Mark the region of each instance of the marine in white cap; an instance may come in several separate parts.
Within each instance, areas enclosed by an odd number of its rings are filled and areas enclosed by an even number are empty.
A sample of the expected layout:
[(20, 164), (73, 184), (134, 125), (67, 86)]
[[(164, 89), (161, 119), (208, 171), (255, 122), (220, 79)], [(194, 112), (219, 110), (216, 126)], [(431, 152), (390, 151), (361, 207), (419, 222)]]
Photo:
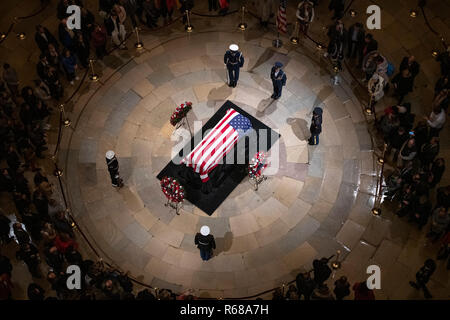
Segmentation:
[(122, 187), (123, 185), (122, 179), (120, 178), (119, 171), (119, 164), (114, 151), (110, 150), (106, 152), (106, 162), (111, 179), (111, 182), (114, 187)]
[(242, 54), (239, 50), (239, 46), (236, 44), (231, 44), (226, 52), (224, 56), (224, 63), (228, 71), (227, 73), (228, 77), (228, 85), (231, 87), (236, 87), (237, 83), (239, 79), (240, 68), (244, 66), (244, 58)]
[(212, 257), (213, 251), (216, 247), (214, 236), (210, 234), (210, 228), (205, 225), (200, 228), (200, 232), (196, 234), (195, 239), (195, 243), (200, 251), (200, 254), (203, 261), (207, 261), (208, 260)]

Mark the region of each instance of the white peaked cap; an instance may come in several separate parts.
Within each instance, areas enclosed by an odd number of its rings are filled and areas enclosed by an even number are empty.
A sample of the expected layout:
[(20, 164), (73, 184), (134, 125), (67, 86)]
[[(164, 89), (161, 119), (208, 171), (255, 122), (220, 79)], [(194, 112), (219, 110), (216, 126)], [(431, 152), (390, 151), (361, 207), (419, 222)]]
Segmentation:
[(200, 230), (200, 233), (204, 236), (206, 236), (210, 234), (210, 229), (209, 227), (205, 225), (206, 226), (202, 226)]
[(110, 150), (106, 152), (106, 158), (109, 160), (111, 160), (115, 155), (114, 151)]
[(238, 45), (234, 44), (231, 44), (229, 47), (230, 50), (233, 51), (238, 51), (239, 49)]

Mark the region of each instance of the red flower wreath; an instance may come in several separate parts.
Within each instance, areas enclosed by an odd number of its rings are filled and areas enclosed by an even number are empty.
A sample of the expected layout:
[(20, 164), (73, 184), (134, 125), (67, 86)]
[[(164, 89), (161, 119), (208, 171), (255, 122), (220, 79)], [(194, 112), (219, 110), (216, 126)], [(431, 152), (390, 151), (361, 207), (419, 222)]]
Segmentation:
[(257, 152), (250, 162), (248, 170), (250, 179), (256, 179), (262, 176), (262, 174), (263, 170), (268, 166), (266, 165), (265, 160), (266, 156), (264, 152)]
[(170, 119), (170, 123), (174, 126), (176, 126), (188, 113), (192, 108), (192, 102), (184, 102), (186, 103), (182, 104), (176, 108), (172, 115)]
[(184, 189), (176, 179), (169, 177), (164, 177), (161, 181), (161, 188), (164, 194), (167, 198), (169, 201), (177, 203), (183, 202), (185, 193)]

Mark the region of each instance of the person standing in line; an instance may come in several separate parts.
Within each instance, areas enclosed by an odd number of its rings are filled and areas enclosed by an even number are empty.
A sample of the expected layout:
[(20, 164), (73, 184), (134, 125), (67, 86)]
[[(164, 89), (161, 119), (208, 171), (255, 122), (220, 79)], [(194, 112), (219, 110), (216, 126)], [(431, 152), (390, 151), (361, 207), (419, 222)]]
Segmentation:
[(369, 289), (367, 285), (366, 281), (361, 281), (363, 282), (355, 283), (352, 288), (354, 291), (354, 300), (375, 300), (375, 296), (373, 290)]
[(428, 299), (432, 298), (432, 296), (429, 291), (426, 285), (429, 282), (430, 278), (436, 269), (436, 264), (434, 260), (432, 259), (427, 259), (424, 264), (416, 274), (416, 282), (412, 281), (409, 282), (410, 285), (417, 290), (423, 290), (425, 298)]
[(350, 295), (350, 285), (347, 279), (347, 277), (343, 276), (334, 282), (335, 286), (334, 293), (336, 297), (336, 300), (343, 300), (343, 298)]
[(296, 16), (299, 23), (299, 25), (300, 31), (306, 35), (309, 27), (310, 23), (312, 23), (314, 18), (314, 5), (311, 1), (305, 0), (306, 1), (302, 1), (298, 4)]
[(444, 109), (439, 106), (435, 106), (429, 117), (424, 117), (427, 122), (427, 123), (430, 128), (430, 138), (435, 136), (438, 137), (440, 132), (444, 126), (446, 119), (446, 113)]
[(14, 99), (20, 95), (19, 90), (19, 81), (17, 73), (15, 69), (11, 67), (8, 63), (4, 63), (3, 68), (4, 69), (3, 74), (3, 79), (7, 85)]
[(331, 0), (328, 9), (329, 7), (329, 11), (334, 11), (334, 14), (332, 18), (330, 19), (334, 20), (336, 19), (340, 19), (343, 17), (344, 7), (344, 0)]
[(359, 60), (361, 55), (365, 40), (365, 30), (363, 24), (362, 24), (358, 22), (354, 24), (349, 28), (347, 44), (348, 43), (347, 59), (353, 59), (357, 57), (359, 62)]
[(368, 89), (370, 97), (370, 102), (369, 106), (373, 113), (375, 112), (374, 105), (375, 107), (376, 101), (377, 102), (384, 97), (384, 88), (385, 82), (384, 78), (379, 75), (378, 73), (374, 73), (372, 77), (370, 79), (368, 83)]
[(214, 236), (210, 234), (210, 228), (207, 226), (202, 226), (200, 230), (200, 233), (197, 233), (195, 237), (195, 243), (200, 251), (200, 255), (203, 261), (207, 261), (208, 260), (212, 257), (213, 253), (213, 249), (217, 248), (216, 247)]
[(282, 89), (286, 84), (287, 79), (286, 75), (282, 69), (283, 65), (281, 62), (276, 62), (274, 66), (272, 67), (271, 72), (271, 78), (273, 85), (273, 90), (274, 92), (271, 97), (272, 99), (276, 100), (280, 98), (282, 93)]
[(120, 187), (119, 188), (123, 186), (123, 182), (119, 174), (119, 164), (115, 154), (114, 151), (111, 150), (106, 152), (106, 161), (108, 169), (111, 179), (112, 186), (116, 187)]
[(92, 43), (95, 49), (97, 58), (101, 60), (102, 60), (104, 56), (108, 54), (106, 50), (107, 33), (106, 29), (102, 25), (96, 24), (91, 36), (92, 40)]
[[(121, 49), (126, 50), (127, 48), (125, 43), (126, 39), (126, 32), (125, 27), (121, 21), (122, 21), (114, 8), (111, 12), (110, 17), (105, 20), (105, 26), (107, 30), (109, 36), (111, 36), (112, 41), (116, 47), (118, 47)], [(122, 17), (123, 17), (124, 12), (123, 10)]]
[(244, 58), (242, 52), (239, 51), (238, 45), (232, 44), (226, 52), (224, 56), (224, 63), (228, 71), (229, 80), (228, 87), (236, 87), (237, 83), (239, 79), (240, 68), (242, 68), (244, 64)]
[(322, 131), (322, 117), (323, 111), (320, 107), (316, 107), (313, 111), (313, 116), (311, 122), (310, 130), (311, 136), (309, 140), (309, 144), (312, 145), (318, 145), (319, 143), (319, 136)]
[(260, 0), (260, 4), (259, 2), (258, 5), (260, 9), (260, 14), (261, 18), (260, 19), (260, 23), (263, 27), (267, 28), (268, 26), (269, 20), (271, 17), (273, 13), (273, 1), (275, 0)]

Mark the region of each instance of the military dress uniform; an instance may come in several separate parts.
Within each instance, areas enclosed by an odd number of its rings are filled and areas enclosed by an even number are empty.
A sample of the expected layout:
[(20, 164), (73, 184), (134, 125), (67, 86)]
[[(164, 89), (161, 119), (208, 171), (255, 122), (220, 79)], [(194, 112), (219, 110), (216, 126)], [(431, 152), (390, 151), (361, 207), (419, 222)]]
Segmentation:
[(310, 136), (309, 143), (311, 145), (318, 145), (319, 143), (319, 136), (322, 130), (322, 115), (323, 111), (321, 108), (317, 107), (313, 110), (313, 115), (310, 128), (311, 138)]
[(244, 59), (243, 54), (239, 51), (239, 47), (236, 44), (230, 45), (229, 50), (227, 50), (224, 56), (224, 63), (228, 69), (229, 81), (228, 85), (231, 87), (236, 87), (237, 83), (239, 79), (240, 68), (244, 66)]
[(277, 61), (271, 71), (271, 77), (273, 85), (273, 90), (274, 92), (271, 98), (275, 99), (275, 100), (280, 98), (282, 93), (282, 89), (286, 84), (287, 79), (286, 75), (282, 69), (283, 65), (282, 63), (278, 62)]
[(208, 260), (212, 257), (213, 253), (213, 249), (217, 248), (216, 247), (214, 236), (210, 234), (210, 228), (207, 226), (202, 226), (200, 232), (196, 234), (194, 241), (200, 251), (200, 254), (203, 261), (207, 261)]
[(122, 187), (123, 185), (122, 179), (120, 178), (119, 171), (119, 164), (114, 152), (109, 150), (106, 154), (106, 161), (109, 173), (111, 178), (111, 182), (114, 187)]

